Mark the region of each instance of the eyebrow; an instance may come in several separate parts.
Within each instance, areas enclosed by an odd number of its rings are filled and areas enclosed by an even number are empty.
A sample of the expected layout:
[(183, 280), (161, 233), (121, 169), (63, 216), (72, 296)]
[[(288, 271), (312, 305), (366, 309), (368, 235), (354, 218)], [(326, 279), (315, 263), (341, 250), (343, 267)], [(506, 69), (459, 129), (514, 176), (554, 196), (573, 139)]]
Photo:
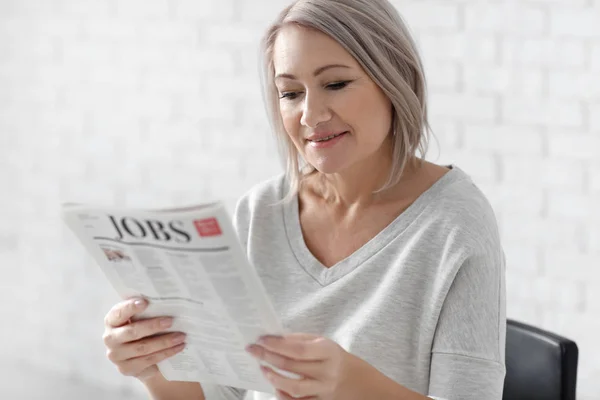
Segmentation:
[[(326, 65), (318, 68), (313, 72), (313, 76), (315, 77), (327, 70), (333, 68), (352, 68), (348, 66), (341, 64), (329, 64), (331, 65)], [(285, 78), (294, 80), (298, 78), (297, 77), (291, 74), (277, 74), (274, 79), (281, 78)]]

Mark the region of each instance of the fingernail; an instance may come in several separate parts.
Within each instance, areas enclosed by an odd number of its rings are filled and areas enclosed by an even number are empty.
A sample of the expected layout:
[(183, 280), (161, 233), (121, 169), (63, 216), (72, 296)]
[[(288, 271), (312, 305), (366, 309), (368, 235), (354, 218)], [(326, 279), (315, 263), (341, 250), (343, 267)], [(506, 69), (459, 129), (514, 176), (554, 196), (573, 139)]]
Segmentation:
[(266, 375), (264, 376), (268, 379), (271, 379), (272, 375), (270, 369), (264, 366), (260, 366), (261, 371)]
[(253, 344), (250, 344), (245, 347), (245, 350), (250, 353), (251, 353), (255, 352), (258, 348), (259, 347)]
[(175, 335), (172, 339), (172, 344), (177, 344), (182, 343), (185, 339), (186, 335), (182, 333)]
[(281, 339), (284, 337), (280, 335), (265, 335), (258, 338), (257, 343), (262, 344), (266, 343), (269, 341), (280, 339)]
[(171, 325), (172, 321), (172, 319), (170, 318), (162, 318), (160, 321), (160, 326), (163, 327), (169, 327)]
[(134, 306), (137, 308), (141, 308), (145, 303), (145, 301), (141, 299), (138, 299), (134, 301)]

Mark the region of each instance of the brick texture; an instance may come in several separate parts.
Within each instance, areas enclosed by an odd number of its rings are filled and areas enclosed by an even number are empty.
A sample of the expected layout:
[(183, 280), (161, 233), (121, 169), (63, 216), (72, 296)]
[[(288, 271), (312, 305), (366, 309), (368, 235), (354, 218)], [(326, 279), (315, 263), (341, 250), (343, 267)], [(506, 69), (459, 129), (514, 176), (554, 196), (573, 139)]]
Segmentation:
[[(0, 260), (6, 274), (0, 292), (0, 308), (7, 328), (0, 331), (0, 355), (128, 393), (143, 393), (138, 383), (120, 376), (106, 359), (101, 339), (103, 316), (117, 299), (105, 279), (59, 220), (59, 205), (63, 200), (144, 207), (179, 205), (222, 199), (231, 211), (238, 197), (254, 184), (282, 171), (262, 104), (257, 67), (257, 45), (269, 21), (289, 2), (285, 0), (4, 0), (0, 2), (0, 180), (3, 190), (0, 199)], [(456, 164), (468, 172), (491, 201), (497, 215), (507, 255), (508, 315), (576, 339), (580, 347), (579, 399), (597, 399), (600, 392), (600, 345), (597, 339), (600, 298), (600, 78), (600, 0), (392, 0), (411, 28), (423, 57), (430, 89), (431, 121), (437, 140), (432, 141), (428, 160)]]

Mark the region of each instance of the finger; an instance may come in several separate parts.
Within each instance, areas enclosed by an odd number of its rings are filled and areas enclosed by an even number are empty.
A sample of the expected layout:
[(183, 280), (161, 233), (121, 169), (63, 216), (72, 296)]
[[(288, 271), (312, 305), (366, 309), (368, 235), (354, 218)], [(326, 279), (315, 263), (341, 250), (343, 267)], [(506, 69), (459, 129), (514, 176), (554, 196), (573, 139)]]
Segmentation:
[(312, 340), (320, 338), (321, 337), (316, 335), (305, 333), (292, 333), (282, 336), (285, 338), (293, 340)]
[(264, 335), (259, 338), (260, 339), (264, 339), (262, 338), (268, 339), (272, 338), (276, 339), (280, 339), (282, 338), (292, 340), (312, 340), (320, 338), (321, 336), (305, 333), (288, 333), (290, 334), (278, 335)]
[(110, 348), (107, 352), (108, 359), (113, 362), (119, 362), (147, 355), (170, 348), (185, 341), (186, 335), (180, 332), (176, 332), (140, 340), (122, 345), (113, 350)]
[(132, 342), (163, 332), (172, 326), (173, 322), (173, 317), (160, 317), (133, 322), (127, 325), (115, 328), (110, 328), (106, 330), (103, 338), (105, 345), (109, 348)]
[(293, 399), (304, 398), (315, 398), (320, 391), (320, 382), (309, 378), (305, 378), (300, 380), (287, 378), (281, 375), (280, 375), (270, 368), (261, 365), (261, 369), (267, 380), (277, 389), (292, 397)]
[(305, 361), (317, 361), (329, 358), (337, 344), (329, 339), (321, 337), (312, 337), (309, 339), (300, 339), (299, 336), (293, 337), (288, 336), (284, 337), (280, 337), (266, 336), (256, 342), (268, 350), (278, 353), (289, 358)]
[(129, 376), (137, 376), (150, 367), (178, 353), (184, 349), (186, 344), (183, 343), (167, 349), (144, 356), (131, 359), (118, 364), (118, 369), (121, 374)]
[(148, 303), (145, 299), (139, 298), (133, 298), (116, 304), (105, 316), (105, 325), (108, 327), (118, 327), (124, 325), (136, 314), (142, 311), (147, 307)]
[(254, 345), (247, 348), (250, 354), (254, 357), (282, 370), (295, 373), (309, 378), (318, 379), (326, 374), (326, 364), (324, 360), (312, 361), (301, 361), (290, 358), (257, 345)]

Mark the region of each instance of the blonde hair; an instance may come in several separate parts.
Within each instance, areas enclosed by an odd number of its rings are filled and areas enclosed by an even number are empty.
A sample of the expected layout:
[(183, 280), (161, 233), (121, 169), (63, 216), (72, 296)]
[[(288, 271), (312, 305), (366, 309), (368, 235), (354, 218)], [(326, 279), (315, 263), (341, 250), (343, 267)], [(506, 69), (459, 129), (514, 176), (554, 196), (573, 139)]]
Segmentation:
[(279, 31), (285, 26), (291, 24), (318, 30), (334, 39), (354, 57), (374, 82), (382, 89), (393, 105), (392, 131), (393, 139), (392, 165), (388, 179), (378, 191), (388, 189), (399, 182), (406, 166), (416, 155), (418, 150), (423, 158), (427, 152), (430, 129), (427, 117), (426, 94), (426, 84), (422, 64), (415, 44), (405, 24), (395, 8), (386, 0), (297, 0), (282, 11), (276, 20), (267, 30), (261, 42), (261, 81), (264, 101), (271, 127), (278, 141), (280, 154), (285, 162), (286, 175), (289, 182), (289, 189), (283, 201), (289, 200), (297, 193), (303, 176), (316, 170), (307, 164), (300, 169), (300, 155), (285, 130), (280, 112), (278, 92), (274, 82), (273, 47)]

